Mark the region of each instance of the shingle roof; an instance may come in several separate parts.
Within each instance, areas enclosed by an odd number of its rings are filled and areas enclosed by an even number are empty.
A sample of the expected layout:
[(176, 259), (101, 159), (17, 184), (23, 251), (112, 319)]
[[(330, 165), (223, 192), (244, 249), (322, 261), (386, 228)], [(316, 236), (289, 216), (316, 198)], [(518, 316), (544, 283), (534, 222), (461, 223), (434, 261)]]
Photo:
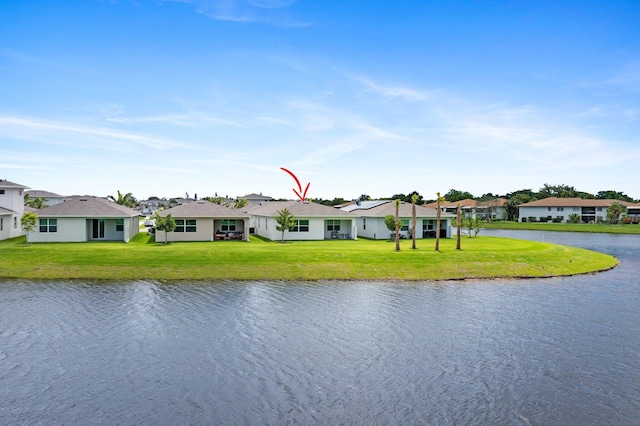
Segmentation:
[(4, 208), (5, 207), (0, 207), (0, 215), (4, 215), (15, 214), (16, 212), (12, 210)]
[(38, 216), (43, 217), (59, 217), (63, 216), (74, 217), (122, 218), (140, 216), (142, 213), (129, 208), (109, 201), (101, 198), (90, 196), (76, 196), (65, 199), (62, 203), (47, 207), (38, 211)]
[(58, 194), (43, 190), (28, 190), (30, 191), (26, 191), (31, 198), (41, 197), (48, 198), (62, 198), (63, 196)]
[(277, 216), (279, 211), (285, 208), (289, 210), (295, 217), (324, 217), (328, 218), (337, 217), (353, 217), (357, 216), (348, 212), (318, 203), (297, 201), (270, 201), (258, 206), (248, 206), (243, 209), (253, 215), (273, 217)]
[(261, 200), (266, 201), (273, 200), (273, 198), (268, 196), (264, 196), (260, 194), (251, 193), (246, 195), (237, 197), (237, 199), (257, 200)]
[(566, 198), (551, 197), (522, 204), (517, 207), (608, 207), (615, 202), (625, 206), (631, 205), (632, 203), (618, 200), (606, 199), (593, 199), (571, 198)]
[(25, 189), (29, 188), (29, 187), (22, 185), (6, 180), (0, 180), (0, 188), (20, 188)]
[(160, 216), (164, 217), (170, 214), (174, 217), (199, 218), (217, 218), (240, 217), (247, 218), (250, 216), (241, 210), (233, 209), (207, 201), (196, 201), (191, 203), (181, 205), (159, 212)]
[[(353, 214), (358, 216), (379, 217), (383, 217), (389, 215), (395, 215), (395, 201), (391, 200), (386, 200), (384, 201), (370, 204), (361, 203), (360, 208), (353, 210)], [(437, 217), (437, 210), (418, 205), (416, 205), (416, 217)], [(406, 217), (412, 217), (412, 203), (401, 202), (399, 209), (399, 216)], [(455, 217), (454, 215), (447, 213), (441, 213), (441, 217), (446, 218)]]

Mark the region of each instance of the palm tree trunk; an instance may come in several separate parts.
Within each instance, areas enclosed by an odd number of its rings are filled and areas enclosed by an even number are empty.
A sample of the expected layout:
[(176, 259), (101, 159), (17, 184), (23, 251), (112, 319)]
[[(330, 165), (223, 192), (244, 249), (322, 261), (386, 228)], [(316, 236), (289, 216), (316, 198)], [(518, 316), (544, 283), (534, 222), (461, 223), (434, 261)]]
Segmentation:
[(460, 203), (458, 203), (457, 210), (457, 240), (456, 249), (459, 250), (461, 249), (461, 221), (461, 207)]

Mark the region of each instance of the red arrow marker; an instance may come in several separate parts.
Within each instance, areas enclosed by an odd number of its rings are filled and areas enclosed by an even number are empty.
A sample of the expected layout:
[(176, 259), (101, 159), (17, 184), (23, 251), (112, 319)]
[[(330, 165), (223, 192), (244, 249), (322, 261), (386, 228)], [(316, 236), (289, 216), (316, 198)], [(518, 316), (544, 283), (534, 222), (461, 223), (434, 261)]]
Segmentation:
[(293, 177), (296, 182), (298, 186), (298, 190), (297, 191), (294, 187), (293, 189), (294, 193), (298, 196), (299, 199), (304, 202), (305, 201), (307, 192), (310, 185), (310, 181), (306, 186), (304, 192), (302, 191), (302, 187), (299, 180), (294, 173), (285, 168), (281, 167), (281, 169)]

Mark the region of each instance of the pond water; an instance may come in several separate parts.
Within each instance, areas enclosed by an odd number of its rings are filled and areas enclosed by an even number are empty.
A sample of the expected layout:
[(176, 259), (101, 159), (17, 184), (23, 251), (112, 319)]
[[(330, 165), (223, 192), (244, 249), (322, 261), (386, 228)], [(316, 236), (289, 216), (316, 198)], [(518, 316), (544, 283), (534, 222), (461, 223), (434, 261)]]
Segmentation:
[(597, 424), (638, 425), (640, 418), (640, 236), (526, 232), (482, 231), (486, 234), (510, 236), (576, 245), (613, 254), (621, 260), (620, 267), (595, 275), (551, 279), (450, 282), (353, 282), (281, 283), (277, 282), (169, 283), (141, 281), (117, 283), (0, 281), (0, 424), (493, 424), (574, 425)]

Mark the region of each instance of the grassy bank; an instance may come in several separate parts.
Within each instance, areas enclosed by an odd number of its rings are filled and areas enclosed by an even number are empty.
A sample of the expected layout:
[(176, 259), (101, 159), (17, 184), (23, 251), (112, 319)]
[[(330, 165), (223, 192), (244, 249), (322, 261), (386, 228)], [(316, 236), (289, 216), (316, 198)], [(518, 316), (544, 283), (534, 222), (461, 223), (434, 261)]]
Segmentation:
[(395, 243), (361, 239), (357, 241), (324, 241), (277, 243), (253, 237), (251, 242), (233, 241), (157, 244), (145, 234), (139, 234), (128, 244), (112, 242), (25, 244), (24, 237), (0, 242), (0, 277), (30, 279), (139, 279), (180, 280), (184, 279), (211, 280), (227, 279), (236, 280), (316, 280), (325, 279), (384, 280), (431, 280), (477, 278), (541, 277), (587, 273), (612, 268), (618, 263), (614, 257), (581, 249), (544, 243), (491, 237), (464, 238), (461, 252), (455, 249), (455, 240), (441, 240), (441, 252), (434, 252), (434, 240), (418, 241), (418, 250), (411, 250), (411, 241), (401, 241), (401, 252), (395, 252)]
[(625, 234), (640, 234), (640, 225), (635, 224), (621, 225), (595, 224), (585, 224), (581, 223), (577, 224), (565, 223), (537, 223), (523, 222), (497, 221), (483, 224), (483, 227), (493, 229), (526, 230), (552, 231), (604, 233)]

